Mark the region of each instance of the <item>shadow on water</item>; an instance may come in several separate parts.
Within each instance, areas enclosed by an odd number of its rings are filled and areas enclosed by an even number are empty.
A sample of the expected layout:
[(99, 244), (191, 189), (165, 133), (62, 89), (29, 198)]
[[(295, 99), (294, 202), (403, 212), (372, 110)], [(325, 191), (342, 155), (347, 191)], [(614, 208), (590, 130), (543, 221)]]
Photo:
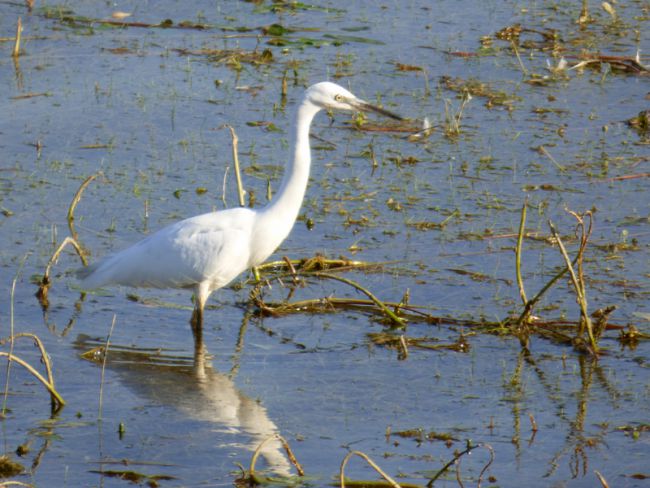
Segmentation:
[[(238, 390), (230, 376), (218, 372), (212, 367), (207, 350), (200, 339), (196, 342), (194, 358), (163, 353), (159, 350), (134, 348), (111, 344), (109, 348), (95, 339), (80, 334), (75, 343), (75, 347), (83, 352), (81, 357), (101, 366), (105, 361), (105, 367), (118, 375), (120, 383), (142, 398), (159, 405), (176, 409), (188, 419), (208, 423), (222, 445), (245, 449), (253, 453), (261, 443), (279, 432), (276, 424), (270, 419), (266, 410), (260, 403)], [(282, 445), (278, 439), (265, 442), (259, 453), (273, 474), (285, 476), (290, 475), (290, 464), (284, 455)]]

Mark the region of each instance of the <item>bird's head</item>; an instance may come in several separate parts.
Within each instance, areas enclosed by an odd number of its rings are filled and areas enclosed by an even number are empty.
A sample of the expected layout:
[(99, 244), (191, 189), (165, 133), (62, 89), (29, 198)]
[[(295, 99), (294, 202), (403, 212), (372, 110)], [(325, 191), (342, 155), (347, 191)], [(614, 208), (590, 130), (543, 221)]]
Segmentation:
[(316, 106), (327, 110), (344, 111), (374, 112), (397, 120), (403, 120), (401, 117), (384, 109), (373, 105), (360, 99), (344, 88), (332, 82), (319, 82), (308, 88), (304, 98)]

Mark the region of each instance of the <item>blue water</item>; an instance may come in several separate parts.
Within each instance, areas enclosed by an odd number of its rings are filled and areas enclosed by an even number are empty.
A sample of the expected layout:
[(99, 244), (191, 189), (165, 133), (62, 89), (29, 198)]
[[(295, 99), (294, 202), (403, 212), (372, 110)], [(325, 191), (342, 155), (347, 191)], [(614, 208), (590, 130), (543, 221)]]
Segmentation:
[[(496, 455), (482, 486), (597, 486), (596, 469), (614, 486), (645, 486), (634, 474), (648, 474), (648, 341), (631, 350), (620, 347), (617, 330), (607, 331), (600, 345), (608, 352), (594, 364), (568, 346), (532, 336), (530, 358), (523, 357), (518, 339), (456, 327), (410, 323), (405, 334), (451, 345), (463, 333), (471, 347), (468, 353), (410, 348), (408, 359), (399, 362), (396, 351), (371, 344), (367, 334), (386, 330), (370, 316), (352, 311), (249, 319), (240, 338), (240, 325), (247, 319), (248, 275), (210, 297), (203, 338), (210, 355), (203, 380), (193, 372), (189, 292), (111, 289), (81, 299), (74, 275), (80, 261), (67, 251), (53, 268), (49, 310), (42, 312), (32, 277), (41, 275), (57, 243), (68, 234), (65, 212), (82, 179), (101, 170), (103, 175), (89, 185), (76, 209), (75, 228), (95, 261), (180, 218), (221, 208), (224, 173), (227, 207), (237, 203), (228, 131), (217, 129), (226, 122), (237, 130), (245, 186), (264, 204), (268, 179), (277, 191), (287, 150), (292, 110), (308, 84), (328, 78), (419, 123), (426, 116), (437, 129), (424, 142), (410, 142), (404, 132), (350, 131), (349, 115), (318, 115), (314, 127), (312, 178), (298, 223), (275, 257), (345, 256), (369, 262), (389, 262), (380, 273), (344, 273), (386, 300), (399, 302), (408, 289), (411, 303), (426, 306), (431, 313), (454, 318), (499, 321), (521, 310), (514, 270), (514, 247), (521, 206), (529, 199), (527, 231), (522, 269), (529, 298), (563, 265), (558, 250), (547, 242), (550, 219), (575, 253), (574, 220), (564, 209), (596, 211), (585, 264), (590, 311), (617, 304), (610, 321), (648, 333), (649, 217), (647, 178), (611, 179), (648, 172), (648, 137), (629, 128), (625, 121), (647, 107), (647, 76), (611, 73), (607, 67), (569, 71), (542, 85), (529, 84), (508, 42), (495, 39), (493, 33), (516, 22), (534, 30), (558, 29), (569, 65), (581, 51), (635, 57), (649, 65), (648, 15), (642, 3), (616, 4), (618, 23), (597, 5), (591, 5), (594, 24), (578, 27), (579, 4), (554, 8), (544, 3), (490, 2), (329, 2), (272, 12), (270, 3), (153, 2), (102, 3), (69, 1), (63, 7), (80, 16), (107, 19), (116, 10), (132, 13), (131, 22), (192, 21), (219, 27), (202, 30), (93, 26), (44, 15), (57, 5), (39, 4), (30, 16), (21, 3), (0, 3), (2, 37), (14, 36), (16, 18), (22, 17), (25, 39), (17, 66), (10, 57), (12, 42), (1, 43), (0, 151), (0, 328), (9, 336), (12, 282), (16, 276), (13, 329), (38, 334), (52, 359), (57, 386), (68, 405), (52, 419), (45, 390), (15, 363), (10, 371), (8, 414), (1, 427), (4, 450), (28, 469), (14, 479), (40, 486), (124, 486), (126, 482), (96, 473), (106, 469), (175, 476), (160, 486), (230, 486), (263, 438), (275, 432), (287, 438), (314, 485), (329, 485), (348, 450), (362, 450), (397, 480), (424, 483), (470, 441), (491, 444)], [(509, 96), (511, 107), (487, 107), (485, 97), (474, 96), (464, 108), (458, 137), (444, 137), (445, 105), (456, 114), (462, 99), (439, 82), (442, 75), (477, 80)], [(535, 314), (545, 319), (579, 318), (571, 284), (564, 280), (542, 300)], [(271, 49), (272, 63), (234, 67), (199, 54), (200, 49), (259, 51)], [(292, 298), (364, 297), (339, 282), (310, 280)], [(550, 76), (546, 61), (558, 64), (552, 52), (522, 47), (519, 54), (528, 73)], [(101, 364), (80, 358), (80, 352), (104, 342), (115, 317), (100, 409)], [(292, 471), (277, 442), (268, 445), (257, 466), (279, 476)], [(297, 29), (286, 46), (268, 46), (258, 27), (277, 23)], [(473, 486), (489, 454), (479, 449), (460, 464), (465, 486)], [(385, 435), (412, 429), (452, 435), (453, 443)], [(20, 341), (14, 352), (37, 366), (38, 357), (29, 340)], [(376, 477), (356, 458), (345, 472), (357, 480)], [(264, 295), (269, 301), (284, 299), (289, 291), (276, 282)], [(457, 211), (445, 227), (419, 231), (414, 223), (439, 223)], [(286, 109), (281, 101), (281, 79), (288, 73)], [(453, 471), (435, 485), (458, 486)], [(20, 459), (12, 452), (27, 441), (31, 451)], [(137, 303), (126, 298), (129, 292), (156, 303)], [(401, 71), (396, 64), (419, 66), (423, 71)], [(280, 131), (266, 130), (258, 121), (272, 122)], [(492, 47), (482, 48), (482, 36), (492, 36)], [(539, 34), (524, 32), (522, 38), (541, 41)], [(373, 171), (369, 144), (379, 165)], [(539, 428), (533, 436), (530, 414)]]

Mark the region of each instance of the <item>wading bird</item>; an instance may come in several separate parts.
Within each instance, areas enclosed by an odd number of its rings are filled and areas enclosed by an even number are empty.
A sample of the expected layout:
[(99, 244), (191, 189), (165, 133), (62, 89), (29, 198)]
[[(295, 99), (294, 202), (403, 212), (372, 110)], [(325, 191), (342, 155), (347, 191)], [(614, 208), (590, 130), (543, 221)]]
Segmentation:
[(312, 120), (320, 110), (373, 112), (399, 120), (399, 116), (361, 100), (345, 89), (331, 82), (320, 82), (309, 87), (297, 109), (290, 157), (286, 167), (281, 186), (271, 202), (261, 209), (233, 208), (199, 215), (169, 225), (128, 248), (80, 271), (81, 284), (84, 289), (93, 289), (113, 284), (137, 287), (194, 289), (195, 305), (191, 321), (196, 340), (202, 329), (204, 304), (212, 292), (223, 287), (244, 271), (260, 264), (270, 256), (289, 234), (297, 217), (307, 187), (311, 162), (309, 132)]

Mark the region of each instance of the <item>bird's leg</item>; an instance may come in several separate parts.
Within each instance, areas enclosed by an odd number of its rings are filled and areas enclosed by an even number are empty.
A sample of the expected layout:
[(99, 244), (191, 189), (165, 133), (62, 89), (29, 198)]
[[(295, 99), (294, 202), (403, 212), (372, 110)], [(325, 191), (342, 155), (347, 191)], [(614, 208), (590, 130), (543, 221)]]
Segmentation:
[(205, 374), (204, 369), (205, 350), (203, 342), (203, 333), (202, 335), (204, 309), (205, 303), (209, 294), (205, 285), (200, 284), (196, 287), (195, 294), (195, 305), (190, 322), (194, 339), (194, 370), (198, 378), (202, 378)]
[(194, 333), (197, 329), (202, 329), (203, 323), (203, 314), (205, 303), (209, 294), (207, 286), (200, 282), (196, 287), (194, 293), (195, 305), (190, 322), (193, 331)]
[(200, 331), (202, 330), (203, 322), (203, 310), (201, 306), (201, 308), (197, 305), (194, 309), (190, 320), (190, 324), (192, 328), (193, 333), (197, 334), (196, 333), (197, 330)]
[(196, 306), (193, 311), (190, 323), (192, 330), (194, 342), (194, 366), (193, 371), (196, 378), (200, 380), (205, 378), (205, 349), (203, 341), (203, 301), (196, 299)]
[[(194, 374), (196, 378), (200, 380), (205, 378), (205, 353), (206, 353), (203, 341), (202, 326), (202, 310), (196, 310), (193, 314), (192, 329), (194, 341)], [(196, 323), (194, 323), (194, 315), (198, 316)]]

